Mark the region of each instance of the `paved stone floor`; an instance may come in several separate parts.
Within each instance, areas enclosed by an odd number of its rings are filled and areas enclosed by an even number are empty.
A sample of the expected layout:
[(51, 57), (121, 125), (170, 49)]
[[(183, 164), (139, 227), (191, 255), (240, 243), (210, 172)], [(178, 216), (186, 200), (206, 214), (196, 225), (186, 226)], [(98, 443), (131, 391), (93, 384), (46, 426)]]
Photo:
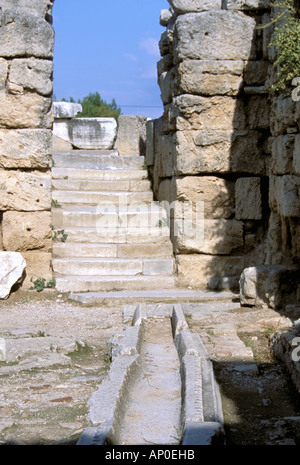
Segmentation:
[[(0, 362), (0, 444), (75, 444), (87, 425), (88, 401), (106, 375), (109, 368), (108, 340), (128, 323), (123, 320), (123, 308), (119, 300), (117, 305), (101, 306), (97, 305), (83, 306), (77, 302), (68, 300), (68, 296), (51, 290), (40, 293), (19, 291), (0, 303), (0, 338), (5, 339), (8, 347), (18, 348), (21, 339), (23, 348), (9, 353), (17, 357), (10, 363)], [(212, 359), (222, 395), (227, 443), (236, 445), (245, 444), (299, 444), (299, 420), (300, 414), (299, 397), (292, 385), (283, 365), (274, 359), (268, 347), (268, 338), (274, 331), (292, 324), (289, 319), (270, 309), (262, 310), (240, 307), (238, 301), (227, 301), (182, 303), (191, 331), (199, 333)], [(35, 353), (32, 347), (32, 341), (39, 342), (39, 348)], [(73, 352), (76, 343), (79, 350)]]

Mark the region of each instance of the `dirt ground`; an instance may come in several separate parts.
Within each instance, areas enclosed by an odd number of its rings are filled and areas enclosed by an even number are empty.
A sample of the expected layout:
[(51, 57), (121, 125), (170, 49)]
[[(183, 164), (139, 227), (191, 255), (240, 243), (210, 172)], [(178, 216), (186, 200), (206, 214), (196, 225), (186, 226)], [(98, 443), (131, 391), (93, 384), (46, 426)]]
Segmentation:
[[(80, 342), (80, 350), (63, 358), (68, 362), (47, 366), (41, 357), (29, 357), (32, 364), (23, 370), (18, 369), (20, 361), (10, 364), (0, 361), (0, 444), (53, 445), (74, 445), (88, 425), (88, 400), (109, 371), (109, 356), (107, 343), (111, 336), (123, 328), (122, 307), (84, 307), (51, 289), (40, 293), (19, 291), (11, 295), (8, 300), (0, 302), (0, 338), (7, 339), (29, 338), (53, 336), (63, 338), (67, 337)], [(254, 355), (252, 360), (244, 362), (234, 359), (218, 357), (218, 350), (222, 349), (222, 340), (215, 336), (212, 343), (208, 336), (212, 324), (210, 320), (188, 319), (191, 330), (200, 333), (212, 358), (222, 395), (227, 445), (300, 445), (300, 395), (296, 391), (283, 364), (274, 358), (269, 348), (269, 336), (277, 329), (272, 311), (265, 325), (257, 324), (257, 318), (265, 322), (266, 315), (250, 310), (243, 313), (233, 312), (226, 314), (226, 323), (232, 319), (239, 322), (239, 339), (245, 347), (250, 347)], [(214, 322), (214, 329), (223, 324), (222, 314)]]
[[(0, 371), (0, 444), (75, 444), (87, 425), (88, 400), (107, 373), (109, 366), (109, 358), (107, 350), (107, 342), (114, 333), (122, 328), (122, 308), (81, 307), (77, 304), (68, 302), (66, 296), (59, 295), (54, 291), (35, 292), (25, 293), (19, 292), (11, 296), (9, 300), (0, 302), (0, 337), (5, 338), (13, 337), (17, 334), (28, 337), (33, 337), (50, 335), (63, 338), (67, 336), (84, 343), (84, 347), (68, 357), (70, 364), (45, 367), (40, 363), (27, 370), (9, 372), (1, 376)], [(6, 366), (5, 362), (0, 364), (0, 368)]]

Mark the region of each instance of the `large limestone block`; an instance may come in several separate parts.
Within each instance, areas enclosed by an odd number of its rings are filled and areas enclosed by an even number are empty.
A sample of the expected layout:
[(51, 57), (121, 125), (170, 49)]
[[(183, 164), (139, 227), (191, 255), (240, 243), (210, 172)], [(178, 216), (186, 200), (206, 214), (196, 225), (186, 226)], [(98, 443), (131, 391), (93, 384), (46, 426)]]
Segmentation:
[(117, 149), (120, 155), (145, 155), (146, 137), (146, 126), (147, 118), (138, 116), (128, 115), (120, 115), (118, 119), (118, 128), (117, 145)]
[(236, 206), (235, 215), (236, 219), (243, 220), (262, 220), (262, 204), (261, 183), (260, 178), (254, 177), (247, 178), (245, 177), (237, 179), (236, 183), (235, 192), (235, 202)]
[(293, 153), (293, 161), (292, 166), (293, 164), (293, 170), (295, 174), (300, 175), (300, 134), (297, 134), (295, 138), (295, 141)]
[(16, 252), (7, 252), (1, 251), (0, 254), (0, 299), (6, 299), (9, 297), (11, 290), (13, 286), (20, 283), (24, 277), (26, 266), (26, 262), (20, 253)]
[(78, 113), (82, 112), (82, 105), (78, 103), (69, 102), (65, 102), (61, 101), (62, 102), (53, 102), (53, 114), (55, 119), (68, 119), (75, 118)]
[(160, 15), (160, 25), (166, 27), (171, 19), (172, 17), (172, 11), (171, 13), (170, 9), (162, 9)]
[(178, 131), (176, 134), (176, 174), (181, 175), (205, 173), (247, 173), (256, 175), (265, 173), (265, 161), (258, 147), (260, 136), (258, 132), (252, 131), (227, 131), (223, 130), (207, 131)]
[(295, 136), (291, 134), (286, 135), (281, 135), (274, 138), (272, 145), (272, 159), (271, 166), (273, 174), (288, 174), (292, 172), (293, 154)]
[(271, 1), (269, 0), (223, 0), (222, 5), (223, 8), (229, 10), (250, 10), (265, 9), (270, 8)]
[(204, 213), (205, 219), (230, 218), (234, 216), (235, 206), (235, 186), (234, 182), (226, 179), (214, 176), (200, 176), (202, 177), (186, 176), (188, 177), (178, 178), (175, 180), (176, 186), (176, 200), (183, 202), (191, 202), (195, 204), (198, 202), (204, 202)]
[(221, 8), (221, 1), (217, 0), (169, 0), (170, 5), (177, 14), (181, 14), (193, 12), (202, 12), (200, 11), (219, 9)]
[(254, 95), (249, 98), (244, 110), (247, 117), (247, 123), (249, 128), (254, 130), (257, 129), (262, 129), (269, 130), (270, 122), (270, 108), (268, 100), (266, 96), (262, 96)]
[(0, 210), (5, 211), (9, 210), (22, 211), (32, 211), (51, 210), (51, 172), (46, 173), (40, 172), (0, 171), (0, 189), (1, 193), (0, 198)]
[(188, 94), (211, 95), (229, 95), (234, 96), (238, 94), (243, 82), (242, 74), (243, 70), (243, 64), (242, 60), (227, 60), (186, 60), (177, 65), (176, 84), (180, 93)]
[(42, 95), (48, 96), (52, 94), (53, 88), (53, 79), (52, 75), (53, 71), (53, 62), (49, 60), (44, 60), (32, 58), (27, 59), (14, 59), (12, 62), (10, 67), (9, 78), (10, 83), (20, 86), (24, 89), (28, 89), (36, 92)]
[(155, 154), (154, 139), (154, 134), (155, 130), (154, 121), (152, 120), (148, 120), (146, 124), (146, 143), (145, 158), (146, 164), (151, 167), (154, 163)]
[(65, 120), (61, 119), (55, 120), (53, 126), (53, 134), (58, 137), (72, 144), (73, 147), (79, 149), (93, 149), (97, 150), (106, 149), (113, 149), (117, 131), (117, 124), (115, 118), (74, 118)]
[(255, 58), (255, 48), (253, 45), (253, 39), (256, 25), (255, 20), (241, 13), (237, 14), (229, 11), (220, 10), (218, 11), (210, 11), (199, 13), (191, 13), (180, 16), (176, 22), (174, 37), (174, 42), (175, 62), (177, 63), (186, 59), (204, 59), (227, 60), (247, 60), (251, 58)]
[(185, 94), (174, 98), (171, 105), (166, 108), (165, 114), (169, 121), (170, 127), (179, 131), (188, 130), (202, 130), (207, 129), (211, 134), (212, 129), (221, 130), (244, 129), (246, 124), (246, 120), (243, 102), (227, 96), (221, 96), (207, 97)]
[(296, 126), (300, 116), (300, 101), (296, 102), (290, 97), (286, 97), (285, 95), (280, 95), (273, 98), (271, 102), (271, 112), (270, 123), (271, 135), (276, 136), (286, 133), (288, 128)]
[(1, 90), (0, 95), (0, 128), (10, 128), (14, 129), (19, 128), (42, 128), (51, 129), (52, 127), (53, 118), (51, 108), (52, 103), (51, 98), (48, 98), (35, 93), (30, 92), (22, 94), (11, 94)]
[(29, 11), (37, 13), (41, 17), (45, 18), (47, 14), (51, 15), (53, 4), (53, 0), (2, 0), (1, 5), (3, 9), (13, 8), (20, 9), (20, 8), (29, 10)]
[(3, 245), (6, 250), (15, 251), (38, 250), (43, 250), (50, 252), (52, 244), (51, 215), (51, 212), (4, 212), (3, 216), (2, 225)]
[[(0, 56), (5, 57), (26, 57), (47, 58), (52, 59), (53, 55), (54, 41), (54, 31), (52, 26), (44, 18), (33, 11), (19, 7), (12, 8), (11, 1), (7, 8), (1, 11), (0, 32)], [(44, 2), (40, 2), (42, 7)]]
[(258, 61), (250, 61), (246, 62), (244, 72), (244, 78), (245, 84), (246, 84), (250, 86), (258, 85), (262, 85), (266, 82), (268, 75), (270, 63), (267, 61), (260, 60)]
[(279, 309), (286, 306), (287, 304), (297, 302), (297, 288), (299, 284), (300, 270), (296, 268), (291, 268), (281, 265), (264, 265), (262, 266), (246, 268), (243, 272), (240, 278), (240, 299), (242, 305), (252, 305), (257, 307)]
[(215, 255), (228, 255), (237, 249), (242, 248), (244, 243), (243, 238), (243, 223), (236, 220), (217, 219), (211, 220), (205, 220), (201, 223), (199, 220), (194, 222), (193, 215), (190, 214), (183, 218), (175, 221), (175, 248), (177, 253), (199, 253)]
[(166, 134), (156, 138), (155, 145), (155, 161), (154, 168), (156, 176), (161, 177), (161, 178), (174, 176), (176, 173), (176, 135), (170, 134)]
[(26, 251), (21, 253), (26, 261), (26, 277), (24, 281), (23, 286), (25, 289), (29, 289), (32, 285), (31, 278), (34, 282), (35, 279), (42, 278), (48, 280), (52, 279), (53, 275), (52, 266), (52, 254), (48, 252), (40, 251)]
[(5, 89), (7, 76), (8, 74), (8, 61), (3, 58), (0, 58), (0, 91), (2, 91)]
[(73, 149), (72, 144), (68, 141), (56, 136), (57, 135), (53, 135), (53, 141), (52, 145), (53, 149), (53, 153), (58, 152), (71, 152)]
[(233, 256), (229, 257), (225, 256), (216, 256), (200, 254), (190, 254), (186, 255), (177, 255), (178, 278), (180, 285), (193, 287), (206, 288), (209, 279), (213, 277), (223, 277), (240, 276), (244, 268), (244, 257), (238, 256)]
[(271, 209), (279, 214), (284, 217), (300, 217), (300, 177), (295, 175), (285, 175), (283, 176), (270, 176), (269, 193), (269, 201)]
[(24, 168), (28, 169), (41, 168), (47, 168), (51, 167), (52, 139), (52, 131), (47, 129), (9, 129), (0, 129), (0, 168), (13, 168), (17, 169)]

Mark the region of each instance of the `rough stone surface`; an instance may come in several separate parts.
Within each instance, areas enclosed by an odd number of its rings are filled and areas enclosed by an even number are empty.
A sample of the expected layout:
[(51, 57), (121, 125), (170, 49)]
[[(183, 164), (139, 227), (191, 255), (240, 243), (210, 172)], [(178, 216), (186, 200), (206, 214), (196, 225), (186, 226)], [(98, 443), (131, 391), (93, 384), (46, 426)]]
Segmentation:
[(11, 3), (5, 10), (1, 11), (0, 44), (0, 56), (10, 58), (32, 56), (38, 58), (47, 58), (52, 59), (53, 55), (54, 39), (54, 32), (52, 26), (41, 17), (28, 9), (18, 8), (19, 5), (12, 6)]
[(262, 266), (246, 268), (243, 272), (240, 279), (240, 297), (242, 305), (253, 305), (258, 307), (280, 309), (286, 305), (297, 301), (297, 286), (299, 282), (299, 269), (295, 268), (289, 268), (283, 265), (265, 265)]
[(208, 280), (213, 276), (217, 277), (218, 276), (224, 277), (225, 276), (235, 276), (240, 275), (245, 267), (245, 259), (241, 256), (233, 256), (229, 257), (223, 256), (213, 256), (201, 254), (191, 254), (185, 255), (181, 254), (177, 256), (178, 278), (179, 283), (185, 286), (199, 287), (203, 289), (207, 287)]
[(298, 217), (300, 214), (299, 191), (300, 181), (299, 177), (294, 175), (284, 175), (282, 176), (270, 176), (270, 204), (272, 209), (284, 217)]
[(0, 251), (0, 264), (1, 262), (0, 271), (0, 299), (6, 299), (9, 297), (12, 287), (17, 284), (21, 282), (24, 277), (24, 273), (26, 268), (26, 262), (20, 253), (14, 252), (8, 252)]
[(249, 17), (224, 11), (210, 11), (201, 13), (189, 13), (179, 17), (176, 23), (175, 44), (175, 53), (176, 63), (186, 59), (222, 59), (233, 60), (248, 59), (252, 57), (254, 53), (252, 47), (253, 37), (255, 30), (255, 20)]
[(51, 129), (53, 120), (51, 108), (52, 103), (51, 99), (34, 93), (21, 93), (16, 95), (2, 91), (0, 93), (0, 128), (9, 128), (13, 129), (28, 128), (42, 128)]
[(178, 14), (182, 14), (192, 12), (197, 12), (214, 9), (220, 9), (221, 5), (219, 1), (217, 0), (212, 0), (214, 1), (208, 0), (170, 0), (170, 4), (174, 11)]
[(117, 148), (119, 155), (144, 155), (146, 147), (146, 125), (147, 119), (144, 117), (125, 115), (120, 115), (118, 119), (118, 127)]
[(0, 201), (0, 209), (3, 211), (11, 210), (20, 211), (33, 211), (50, 210), (51, 206), (51, 173), (33, 172), (10, 171), (6, 172), (2, 170), (0, 173), (0, 189), (2, 193)]
[(51, 164), (52, 131), (47, 129), (18, 129), (14, 130), (0, 129), (0, 167), (10, 169), (14, 168), (17, 169), (23, 168), (28, 169), (39, 169), (50, 168)]
[(70, 119), (75, 117), (78, 113), (82, 112), (82, 105), (77, 103), (67, 102), (53, 102), (53, 114), (55, 119)]
[(50, 252), (52, 247), (51, 214), (50, 212), (14, 212), (10, 211), (3, 214), (2, 226), (3, 244), (5, 250), (14, 251), (39, 250), (43, 250)]
[(52, 94), (53, 88), (53, 80), (52, 76), (53, 72), (53, 64), (51, 60), (29, 59), (14, 59), (11, 64), (9, 75), (9, 82), (21, 86), (23, 90), (26, 89), (36, 92), (42, 95), (48, 96)]
[(262, 210), (261, 189), (261, 185), (260, 178), (239, 178), (236, 182), (235, 197), (236, 201), (235, 206), (235, 217), (240, 220), (262, 220)]

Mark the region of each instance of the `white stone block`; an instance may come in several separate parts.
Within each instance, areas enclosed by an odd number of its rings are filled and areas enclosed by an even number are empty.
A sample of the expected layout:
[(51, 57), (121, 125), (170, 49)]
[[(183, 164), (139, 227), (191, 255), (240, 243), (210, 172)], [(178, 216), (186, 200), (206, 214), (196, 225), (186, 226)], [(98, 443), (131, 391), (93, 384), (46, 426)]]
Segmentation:
[(78, 149), (99, 150), (108, 150), (113, 148), (117, 133), (117, 124), (115, 118), (75, 118), (68, 120), (58, 120), (54, 122), (53, 129), (54, 135), (72, 144), (73, 147)]
[(70, 119), (75, 117), (78, 113), (82, 112), (82, 105), (77, 103), (65, 102), (53, 102), (53, 110), (54, 118), (57, 119)]
[(26, 262), (20, 253), (16, 252), (7, 252), (1, 251), (0, 254), (0, 299), (7, 299), (10, 293), (13, 286), (21, 281), (26, 267)]

